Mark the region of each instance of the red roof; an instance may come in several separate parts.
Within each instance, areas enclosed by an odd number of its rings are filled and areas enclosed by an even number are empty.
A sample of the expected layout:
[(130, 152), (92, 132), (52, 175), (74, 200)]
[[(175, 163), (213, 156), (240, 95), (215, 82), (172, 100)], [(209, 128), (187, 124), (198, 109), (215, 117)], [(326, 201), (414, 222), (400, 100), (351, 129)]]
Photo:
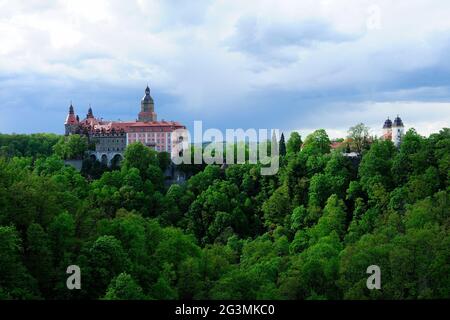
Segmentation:
[(384, 134), (383, 133), (382, 139), (387, 140), (392, 140), (392, 132), (388, 132)]
[(169, 121), (161, 121), (143, 122), (137, 121), (129, 125), (131, 127), (163, 127), (180, 126), (184, 127), (184, 126), (177, 122)]
[(186, 127), (178, 122), (170, 121), (152, 121), (148, 122), (136, 121), (107, 121), (99, 120), (95, 118), (88, 118), (80, 121), (80, 125), (87, 128), (91, 131), (100, 130), (108, 131), (113, 130), (118, 131), (122, 130), (126, 132), (130, 131), (130, 128), (152, 128), (156, 129), (159, 128), (168, 130), (172, 129), (184, 128)]
[(66, 119), (65, 124), (75, 124), (77, 123), (76, 116), (73, 114), (69, 113)]

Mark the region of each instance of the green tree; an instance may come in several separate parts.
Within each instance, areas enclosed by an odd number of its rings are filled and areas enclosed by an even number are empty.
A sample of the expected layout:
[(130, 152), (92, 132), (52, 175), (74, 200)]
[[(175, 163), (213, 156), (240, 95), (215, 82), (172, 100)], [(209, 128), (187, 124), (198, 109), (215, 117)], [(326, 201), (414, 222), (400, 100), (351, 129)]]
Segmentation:
[(39, 224), (33, 223), (27, 228), (27, 244), (25, 252), (26, 257), (25, 262), (27, 269), (30, 270), (30, 274), (38, 281), (39, 288), (44, 297), (48, 298), (52, 298), (52, 292), (54, 272), (52, 261), (53, 261), (52, 251), (51, 251), (49, 238), (47, 234)]
[(318, 222), (314, 227), (309, 230), (309, 234), (312, 239), (317, 242), (319, 239), (330, 234), (334, 232), (342, 239), (344, 235), (346, 228), (346, 210), (344, 202), (337, 197), (337, 195), (330, 196), (324, 209), (323, 214), (320, 218)]
[(285, 156), (287, 151), (286, 150), (286, 146), (284, 134), (282, 133), (280, 138), (279, 145), (279, 153), (281, 156)]
[(287, 299), (340, 299), (340, 291), (334, 280), (338, 277), (339, 271), (339, 255), (342, 249), (342, 246), (336, 233), (332, 232), (330, 235), (323, 237), (316, 243), (308, 248), (299, 255), (292, 257), (292, 266), (280, 276), (280, 281), (279, 291), (282, 298)]
[(86, 136), (82, 135), (75, 134), (70, 136), (61, 137), (59, 141), (54, 146), (54, 151), (56, 155), (63, 159), (83, 159), (85, 154), (88, 149), (88, 141)]
[(290, 226), (292, 230), (297, 231), (305, 227), (306, 225), (306, 220), (308, 213), (304, 206), (302, 205), (303, 206), (296, 207), (293, 211), (292, 215), (291, 216), (291, 224)]
[(239, 192), (237, 187), (228, 181), (217, 181), (205, 191), (200, 194), (190, 207), (188, 213), (188, 229), (193, 231), (199, 240), (204, 243), (211, 243), (229, 227), (233, 228), (237, 232), (245, 232), (245, 228), (247, 224), (246, 218), (242, 215), (242, 211), (239, 209), (238, 196)]
[(4, 297), (12, 299), (37, 299), (36, 284), (35, 279), (30, 276), (22, 262), (21, 256), (22, 252), (22, 242), (15, 228), (8, 226), (9, 227), (0, 226), (0, 268), (1, 272), (0, 283), (3, 293), (1, 293)]
[(426, 150), (426, 140), (418, 134), (414, 129), (409, 129), (403, 137), (399, 152), (394, 156), (392, 164), (392, 173), (394, 181), (397, 186), (401, 186), (407, 182), (409, 175), (423, 172), (428, 166), (428, 159), (430, 156)]
[(158, 160), (159, 166), (163, 172), (170, 166), (171, 162), (171, 157), (170, 153), (166, 152), (158, 152), (157, 156)]
[(63, 212), (55, 217), (50, 224), (48, 229), (51, 246), (55, 261), (63, 265), (72, 255), (75, 243), (75, 222), (72, 216), (68, 212)]
[(369, 132), (370, 128), (366, 126), (362, 123), (360, 123), (348, 129), (348, 137), (351, 141), (354, 150), (358, 153), (362, 153), (362, 151), (368, 148), (369, 141), (370, 137), (369, 136)]
[(329, 137), (324, 129), (319, 129), (307, 136), (303, 145), (304, 150), (303, 150), (306, 154), (313, 155), (321, 155), (326, 154), (330, 152), (331, 144)]
[(291, 154), (295, 154), (301, 151), (302, 143), (301, 137), (298, 132), (293, 131), (291, 134), (289, 139), (287, 143), (287, 153)]
[(289, 217), (291, 209), (289, 196), (287, 186), (281, 186), (276, 190), (268, 200), (264, 202), (262, 208), (264, 215), (265, 225), (272, 228), (276, 225), (283, 224)]
[(104, 235), (106, 236), (100, 236), (92, 245), (88, 252), (88, 256), (89, 258), (86, 279), (88, 290), (92, 298), (98, 298), (104, 294), (112, 279), (123, 272), (127, 272), (129, 268), (129, 259), (122, 246), (121, 242), (112, 236)]
[(150, 165), (155, 166), (159, 166), (157, 152), (153, 150), (139, 142), (134, 142), (136, 143), (129, 144), (125, 150), (124, 155), (124, 159), (122, 163), (122, 167), (126, 169), (134, 168), (138, 169), (141, 175), (144, 179), (148, 178), (148, 170)]
[(393, 178), (391, 173), (392, 163), (392, 159), (396, 151), (392, 142), (388, 140), (384, 141), (377, 141), (372, 144), (370, 149), (364, 156), (359, 167), (358, 174), (360, 178), (360, 183), (364, 191), (370, 193), (373, 186), (374, 186), (378, 183), (382, 185), (387, 190), (391, 190), (393, 183)]
[(318, 173), (311, 178), (309, 190), (309, 202), (308, 202), (310, 206), (316, 206), (323, 207), (326, 201), (331, 195), (333, 191), (331, 178), (329, 175)]
[(146, 298), (141, 287), (139, 286), (129, 274), (125, 273), (121, 273), (112, 280), (106, 292), (104, 299), (107, 300), (143, 300)]

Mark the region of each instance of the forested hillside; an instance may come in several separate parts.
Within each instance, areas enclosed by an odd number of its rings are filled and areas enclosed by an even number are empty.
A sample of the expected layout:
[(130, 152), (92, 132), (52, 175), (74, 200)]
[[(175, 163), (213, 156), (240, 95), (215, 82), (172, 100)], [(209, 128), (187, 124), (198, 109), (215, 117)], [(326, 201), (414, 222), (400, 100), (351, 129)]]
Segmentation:
[[(60, 152), (51, 153), (58, 138), (34, 147), (38, 151), (30, 153), (36, 137), (29, 136), (19, 143), (3, 134), (0, 139), (0, 299), (403, 299), (450, 298), (450, 129), (445, 129), (425, 139), (413, 130), (407, 132), (398, 151), (390, 141), (373, 141), (365, 150), (358, 166), (340, 152), (330, 150), (330, 140), (324, 130), (317, 130), (303, 141), (296, 133), (287, 140), (277, 176), (260, 176), (260, 165), (207, 166), (182, 185), (172, 185), (166, 191), (162, 170), (167, 164), (156, 153), (140, 144), (128, 146), (122, 166), (115, 170), (104, 170), (94, 175), (64, 165)], [(371, 265), (381, 266), (382, 290), (368, 290), (366, 268)], [(74, 264), (81, 267), (81, 290), (68, 290), (66, 268)]]
[(50, 156), (53, 152), (53, 146), (57, 143), (61, 136), (54, 134), (33, 134), (29, 135), (21, 134), (14, 134), (10, 135), (4, 134), (0, 134), (0, 156), (6, 157), (21, 156), (31, 157), (42, 156)]

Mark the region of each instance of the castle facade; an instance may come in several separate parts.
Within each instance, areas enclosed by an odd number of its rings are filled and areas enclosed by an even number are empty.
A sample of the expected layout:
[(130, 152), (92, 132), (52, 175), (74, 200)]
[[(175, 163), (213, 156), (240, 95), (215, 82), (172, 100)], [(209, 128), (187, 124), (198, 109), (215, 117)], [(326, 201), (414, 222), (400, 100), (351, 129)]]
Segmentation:
[(86, 135), (90, 142), (94, 142), (95, 146), (95, 151), (90, 151), (90, 157), (109, 165), (116, 161), (120, 162), (123, 158), (123, 154), (126, 147), (129, 143), (139, 142), (159, 152), (166, 152), (171, 153), (175, 146), (179, 141), (172, 141), (172, 132), (179, 129), (185, 129), (186, 127), (178, 122), (172, 121), (157, 121), (157, 115), (154, 110), (154, 102), (151, 96), (148, 85), (145, 90), (145, 94), (141, 101), (141, 107), (136, 120), (132, 121), (106, 121), (100, 118), (95, 117), (90, 106), (85, 118), (81, 120), (75, 113), (72, 103), (69, 108), (65, 123), (65, 135), (78, 134)]

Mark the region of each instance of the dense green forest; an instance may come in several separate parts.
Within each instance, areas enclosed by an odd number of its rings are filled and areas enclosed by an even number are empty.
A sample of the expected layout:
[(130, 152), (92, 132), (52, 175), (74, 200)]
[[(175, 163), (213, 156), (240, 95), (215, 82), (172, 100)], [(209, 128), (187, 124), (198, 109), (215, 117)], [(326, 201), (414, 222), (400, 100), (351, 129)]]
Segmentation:
[(29, 135), (21, 134), (14, 134), (10, 135), (4, 134), (0, 134), (0, 156), (4, 157), (23, 156), (27, 157), (48, 156), (52, 154), (54, 145), (60, 140), (60, 136), (55, 134), (33, 134)]
[[(303, 140), (296, 132), (280, 144), (281, 159), (279, 173), (273, 176), (262, 176), (258, 164), (230, 165), (226, 168), (214, 165), (203, 166), (184, 184), (165, 187), (163, 172), (168, 160), (140, 144), (129, 144), (120, 168), (108, 169), (95, 164), (86, 164), (81, 172), (64, 164), (63, 157), (79, 154), (80, 140), (72, 141), (52, 135), (10, 136), (0, 134), (0, 299), (413, 299), (450, 298), (450, 129), (445, 129), (426, 138), (411, 129), (405, 135), (398, 151), (390, 141), (375, 140), (356, 146), (363, 151), (361, 161), (356, 163), (338, 151), (331, 150), (329, 138), (324, 130), (317, 130)], [(381, 267), (382, 290), (367, 290), (367, 267), (375, 264)], [(66, 268), (74, 264), (81, 267), (81, 290), (68, 290)]]

